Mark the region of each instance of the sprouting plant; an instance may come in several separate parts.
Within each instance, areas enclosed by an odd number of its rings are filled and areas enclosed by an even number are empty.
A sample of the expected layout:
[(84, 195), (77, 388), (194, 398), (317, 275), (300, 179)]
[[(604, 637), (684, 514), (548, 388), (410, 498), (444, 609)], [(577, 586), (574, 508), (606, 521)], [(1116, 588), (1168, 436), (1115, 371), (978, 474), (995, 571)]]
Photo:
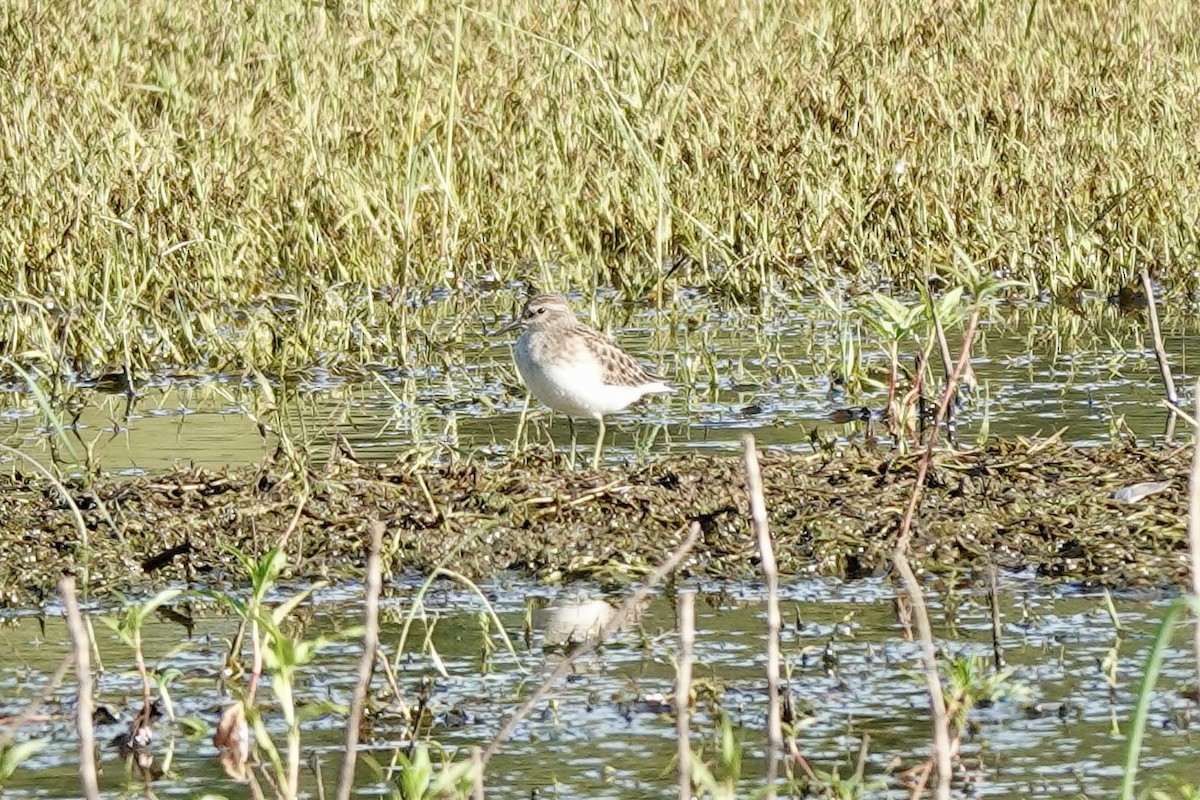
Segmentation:
[(705, 762), (703, 751), (694, 753), (691, 761), (693, 781), (702, 794), (706, 794), (714, 800), (732, 799), (738, 797), (738, 786), (742, 770), (742, 742), (735, 733), (731, 722), (724, 712), (718, 710), (716, 724), (717, 747), (714, 761), (711, 765)]
[(163, 712), (169, 720), (175, 720), (176, 716), (170, 689), (172, 683), (184, 674), (180, 669), (172, 667), (154, 672), (154, 681), (163, 705)]
[[(517, 668), (524, 671), (514, 646), (493, 606), (479, 586), (464, 575), (444, 567), (437, 567), (428, 576), (410, 600), (411, 606), (406, 614), (397, 645), (392, 669), (399, 672), (401, 656), (406, 652), (409, 633), (413, 624), (419, 616), (425, 622), (424, 597), (437, 577), (451, 578), (463, 585), (480, 599), (484, 606), (484, 611), (490, 619), (491, 623), (485, 633), (485, 638), (490, 638), (492, 631), (500, 637)], [(426, 621), (426, 634), (422, 648), (423, 652), (427, 653), (440, 674), (447, 675), (445, 667), (432, 641), (432, 625)], [(457, 550), (451, 550), (444, 560), (449, 561)], [(489, 658), (495, 653), (491, 652)]]
[(1101, 671), (1111, 692), (1115, 694), (1120, 685), (1120, 655), (1121, 641), (1120, 636), (1114, 636), (1113, 643), (1106, 652), (1100, 664)]
[(476, 766), (472, 760), (445, 761), (440, 770), (435, 770), (427, 744), (416, 744), (408, 755), (397, 753), (399, 776), (392, 796), (393, 800), (429, 800), (446, 797), (465, 797), (469, 795)]
[[(305, 719), (328, 711), (328, 705), (320, 702), (298, 705), (295, 694), (297, 671), (312, 660), (318, 650), (328, 642), (324, 637), (305, 639), (285, 631), (285, 623), (301, 603), (324, 584), (314, 584), (271, 607), (266, 603), (266, 596), (275, 585), (286, 563), (286, 555), (276, 547), (255, 561), (238, 550), (229, 549), (250, 576), (251, 592), (247, 600), (225, 593), (215, 593), (214, 597), (232, 609), (249, 629), (253, 663), (249, 684), (239, 703), (246, 722), (253, 731), (255, 740), (270, 761), (280, 794), (288, 798), (297, 796), (301, 761), (301, 722)], [(255, 703), (257, 687), (263, 674), (269, 674), (271, 690), (275, 696), (287, 730), (286, 759), (282, 756), (270, 736)], [(237, 661), (237, 653), (231, 651), (230, 662)], [(355, 630), (342, 632), (346, 636), (355, 636)]]
[(819, 776), (823, 783), (823, 789), (822, 796), (831, 800), (859, 800), (866, 792), (885, 787), (886, 783), (882, 781), (869, 782), (864, 780), (861, 774), (857, 773), (843, 778), (836, 765), (830, 772)]
[(146, 664), (142, 642), (143, 627), (148, 617), (161, 606), (171, 602), (183, 594), (183, 590), (178, 588), (170, 588), (160, 592), (145, 602), (127, 605), (123, 615), (119, 617), (102, 617), (102, 622), (117, 634), (120, 639), (133, 651), (136, 666), (142, 685), (142, 709), (131, 725), (128, 735), (131, 741), (141, 740), (142, 731), (149, 733), (153, 710), (152, 686), (160, 680), (160, 676), (156, 674), (152, 676)]
[(947, 713), (951, 716), (952, 731), (963, 731), (971, 709), (981, 704), (992, 704), (1008, 696), (1021, 693), (1023, 688), (1011, 683), (1012, 669), (1004, 669), (998, 672), (991, 668), (986, 658), (970, 655), (953, 658), (945, 666), (947, 677), (945, 692)]
[(649, 426), (639, 426), (634, 439), (634, 449), (640, 463), (646, 461), (655, 449), (655, 444), (660, 437), (667, 435), (667, 429), (665, 425), (656, 424)]
[[(2, 358), (0, 364), (14, 370), (24, 381), (43, 415), (47, 425), (55, 435), (49, 439), (53, 448), (54, 442), (61, 442), (66, 448), (70, 457), (70, 465), (81, 469), (85, 482), (90, 482), (98, 471), (92, 455), (92, 446), (85, 443), (86, 457), (81, 460), (73, 445), (60, 415), (55, 412), (52, 400), (32, 373), (10, 359)], [(105, 521), (123, 544), (125, 543), (123, 528), (117, 525), (101, 498), (93, 491), (93, 497)], [(55, 456), (55, 461), (60, 460)]]
[(900, 344), (906, 340), (914, 340), (928, 319), (927, 307), (924, 303), (907, 305), (886, 294), (874, 291), (857, 309), (860, 316), (883, 340), (889, 363), (889, 369), (887, 415), (889, 428), (895, 436), (898, 444), (902, 443), (902, 433), (911, 427), (913, 421), (907, 409), (902, 408), (897, 395), (900, 372)]
[(836, 296), (824, 287), (816, 286), (817, 295), (822, 304), (831, 314), (840, 334), (837, 338), (837, 351), (827, 369), (831, 376), (840, 377), (849, 391), (853, 393), (859, 392), (866, 381), (862, 361), (861, 332), (857, 323), (861, 315), (857, 310), (847, 304), (840, 295)]
[[(922, 380), (928, 368), (929, 356), (935, 344), (939, 344), (947, 378), (953, 373), (952, 356), (946, 338), (945, 327), (968, 317), (966, 342), (973, 339), (984, 305), (1005, 289), (1017, 283), (999, 279), (968, 260), (965, 255), (956, 252), (956, 262), (966, 265), (951, 269), (954, 285), (937, 297), (927, 290), (922, 292), (920, 302), (906, 304), (886, 294), (875, 292), (856, 308), (858, 315), (883, 339), (889, 362), (888, 403), (888, 427), (902, 447), (901, 433), (915, 429), (913, 409), (920, 397)], [(900, 344), (906, 341), (923, 344), (921, 356), (917, 362), (918, 373), (913, 375), (913, 387), (902, 399), (897, 395), (900, 372)], [(958, 386), (972, 394), (976, 383), (968, 359), (958, 377)], [(964, 298), (970, 296), (970, 304), (964, 308)]]
[(309, 472), (309, 448), (305, 447), (303, 442), (297, 442), (290, 431), (288, 420), (290, 394), (285, 387), (277, 392), (270, 379), (258, 369), (250, 371), (255, 380), (255, 390), (251, 394), (251, 408), (221, 386), (214, 386), (212, 390), (231, 404), (237, 405), (245, 417), (256, 426), (265, 447), (274, 438), (277, 452), (281, 453), (294, 468), (292, 473), (300, 480), (307, 483)]

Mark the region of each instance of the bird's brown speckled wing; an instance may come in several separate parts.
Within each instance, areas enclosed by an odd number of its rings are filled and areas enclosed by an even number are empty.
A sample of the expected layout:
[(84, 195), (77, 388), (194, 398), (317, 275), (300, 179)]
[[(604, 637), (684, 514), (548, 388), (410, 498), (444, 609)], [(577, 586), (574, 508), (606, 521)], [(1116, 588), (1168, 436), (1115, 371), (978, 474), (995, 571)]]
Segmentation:
[(580, 324), (576, 329), (582, 335), (585, 345), (597, 359), (605, 373), (605, 384), (616, 386), (637, 387), (649, 383), (665, 381), (663, 377), (650, 373), (632, 356), (620, 347), (613, 337)]

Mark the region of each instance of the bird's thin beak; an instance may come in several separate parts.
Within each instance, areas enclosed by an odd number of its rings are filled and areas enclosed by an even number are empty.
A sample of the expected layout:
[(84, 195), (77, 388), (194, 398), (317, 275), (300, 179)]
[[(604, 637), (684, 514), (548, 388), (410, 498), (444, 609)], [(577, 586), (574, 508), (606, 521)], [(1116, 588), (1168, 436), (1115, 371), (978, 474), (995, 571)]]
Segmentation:
[(521, 326), (521, 321), (519, 317), (507, 325), (493, 332), (491, 335), (496, 336), (509, 332)]

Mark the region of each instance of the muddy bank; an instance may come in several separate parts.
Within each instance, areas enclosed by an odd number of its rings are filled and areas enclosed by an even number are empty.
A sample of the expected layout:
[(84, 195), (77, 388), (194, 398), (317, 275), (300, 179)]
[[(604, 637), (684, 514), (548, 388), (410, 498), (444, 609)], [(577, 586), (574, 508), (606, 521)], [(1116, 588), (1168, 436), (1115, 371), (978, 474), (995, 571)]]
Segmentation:
[[(426, 571), (441, 563), (476, 577), (512, 570), (552, 582), (576, 579), (620, 580), (639, 576), (676, 544), (692, 518), (704, 522), (704, 536), (687, 569), (694, 574), (734, 578), (753, 577), (756, 567), (753, 541), (748, 528), (740, 459), (734, 455), (666, 457), (627, 469), (567, 472), (543, 450), (500, 467), (473, 461), (441, 466), (402, 461), (386, 466), (365, 465), (343, 456), (316, 473), (291, 470), (277, 464), (220, 472), (190, 471), (137, 480), (97, 480), (91, 487), (69, 486), (89, 535), (86, 549), (73, 513), (56, 488), (39, 478), (9, 474), (0, 479), (2, 502), (0, 588), (6, 605), (35, 603), (52, 593), (56, 577), (66, 570), (79, 573), (86, 558), (93, 591), (141, 589), (185, 578), (206, 582), (240, 577), (228, 546), (260, 554), (291, 528), (286, 545), (295, 577), (353, 578), (361, 569), (366, 522), (378, 518), (388, 523), (391, 570)], [(1117, 586), (1178, 584), (1186, 578), (1186, 494), (1190, 449), (1077, 449), (1054, 442), (997, 443), (984, 452), (938, 453), (918, 519), (914, 547), (921, 569), (941, 572), (993, 563), (1008, 569), (1034, 568), (1046, 578)], [(791, 454), (765, 451), (763, 472), (780, 567), (786, 573), (855, 576), (885, 570), (895, 532), (914, 479), (917, 457), (850, 449), (835, 453)], [(1132, 483), (1171, 480), (1168, 488), (1131, 506), (1112, 499), (1113, 492)]]

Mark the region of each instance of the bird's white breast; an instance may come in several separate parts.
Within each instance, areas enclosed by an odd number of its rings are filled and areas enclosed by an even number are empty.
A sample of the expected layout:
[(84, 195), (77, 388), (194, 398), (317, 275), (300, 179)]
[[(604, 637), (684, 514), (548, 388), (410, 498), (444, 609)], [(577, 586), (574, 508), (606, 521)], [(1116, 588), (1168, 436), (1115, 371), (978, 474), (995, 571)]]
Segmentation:
[(620, 386), (606, 383), (602, 364), (583, 350), (573, 354), (570, 358), (547, 358), (545, 343), (535, 343), (532, 335), (527, 333), (520, 338), (515, 349), (515, 360), (519, 374), (532, 395), (549, 408), (573, 417), (597, 418), (623, 410), (647, 394), (673, 391), (660, 381), (640, 386)]

